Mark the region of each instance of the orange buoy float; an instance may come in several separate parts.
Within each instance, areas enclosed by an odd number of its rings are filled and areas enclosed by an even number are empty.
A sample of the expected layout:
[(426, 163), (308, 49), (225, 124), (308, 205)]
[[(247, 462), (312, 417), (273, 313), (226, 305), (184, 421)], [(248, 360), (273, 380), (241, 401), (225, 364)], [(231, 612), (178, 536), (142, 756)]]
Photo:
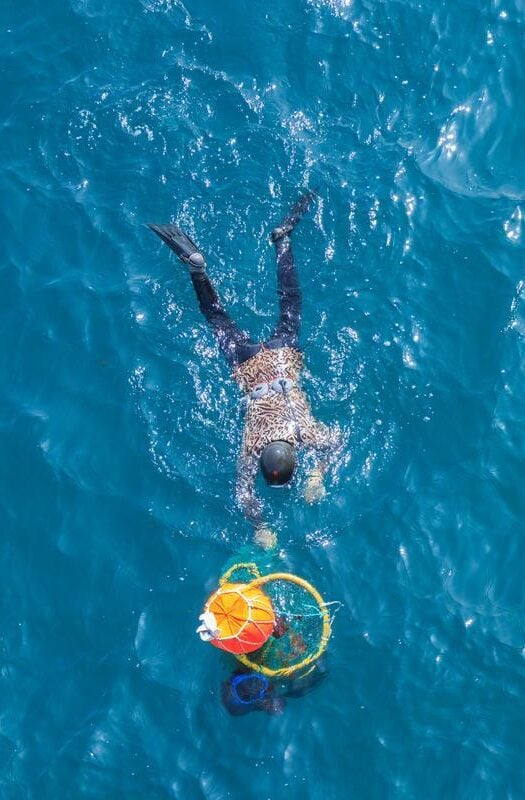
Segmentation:
[(203, 612), (199, 618), (202, 624), (197, 630), (202, 640), (207, 641), (219, 648), (234, 654), (243, 654), (252, 652), (263, 646), (274, 630), (276, 622), (275, 615), (270, 598), (258, 587), (240, 583), (224, 583), (207, 601)]

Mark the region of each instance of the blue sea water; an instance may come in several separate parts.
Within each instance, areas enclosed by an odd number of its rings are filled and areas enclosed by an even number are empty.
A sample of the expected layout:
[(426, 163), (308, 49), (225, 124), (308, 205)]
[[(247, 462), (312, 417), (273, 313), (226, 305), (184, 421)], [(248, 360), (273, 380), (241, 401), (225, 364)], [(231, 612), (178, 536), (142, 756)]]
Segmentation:
[[(278, 3), (180, 0), (6, 0), (0, 8), (1, 112), (1, 348), (0, 777), (2, 800), (88, 799), (285, 800), (405, 799), (520, 800), (525, 796), (525, 590), (525, 427), (525, 231), (524, 1), (516, 0), (282, 0)], [(224, 564), (249, 541), (250, 530), (233, 503), (235, 463), (242, 422), (238, 393), (197, 308), (188, 277), (143, 223), (177, 220), (197, 239), (230, 312), (255, 336), (267, 336), (275, 320), (275, 265), (268, 233), (303, 187), (318, 187), (318, 207), (301, 224), (294, 241), (304, 294), (305, 385), (319, 419), (340, 424), (346, 442), (323, 504), (307, 509), (297, 490), (268, 499), (268, 519), (281, 536), (280, 565), (313, 581), (326, 598), (344, 603), (336, 616), (324, 683), (302, 698), (288, 699), (283, 714), (230, 717), (221, 704), (220, 687), (232, 664), (194, 634), (198, 615)]]

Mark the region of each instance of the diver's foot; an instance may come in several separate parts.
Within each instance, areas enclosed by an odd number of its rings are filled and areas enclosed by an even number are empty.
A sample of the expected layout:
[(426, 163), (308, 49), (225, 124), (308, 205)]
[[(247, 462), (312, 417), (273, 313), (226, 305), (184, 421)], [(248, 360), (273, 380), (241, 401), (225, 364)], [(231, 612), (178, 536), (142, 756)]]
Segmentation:
[(166, 245), (175, 252), (178, 257), (188, 266), (191, 272), (199, 273), (204, 272), (206, 265), (204, 257), (190, 237), (186, 234), (177, 226), (173, 224), (162, 225), (154, 224), (148, 224), (148, 226), (153, 232), (157, 234)]
[(275, 243), (285, 237), (290, 235), (308, 208), (310, 204), (315, 197), (315, 192), (309, 191), (303, 195), (291, 209), (289, 213), (280, 224), (280, 225), (273, 229), (270, 236), (272, 242)]

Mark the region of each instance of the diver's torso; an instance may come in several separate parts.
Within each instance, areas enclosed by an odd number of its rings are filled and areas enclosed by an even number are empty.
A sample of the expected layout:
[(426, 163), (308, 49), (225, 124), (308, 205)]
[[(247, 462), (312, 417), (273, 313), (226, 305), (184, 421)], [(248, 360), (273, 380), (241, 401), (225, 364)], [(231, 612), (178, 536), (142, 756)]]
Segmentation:
[[(271, 442), (280, 440), (286, 441), (295, 446), (304, 445), (320, 447), (327, 435), (327, 429), (314, 419), (304, 392), (297, 386), (303, 363), (302, 352), (289, 347), (267, 349), (263, 346), (259, 352), (235, 368), (234, 377), (244, 392), (248, 395), (243, 442), (243, 454), (259, 456), (265, 446)], [(267, 391), (263, 396), (254, 398), (249, 396), (254, 389), (261, 384), (271, 385), (273, 381), (283, 378), (293, 383), (287, 392)]]

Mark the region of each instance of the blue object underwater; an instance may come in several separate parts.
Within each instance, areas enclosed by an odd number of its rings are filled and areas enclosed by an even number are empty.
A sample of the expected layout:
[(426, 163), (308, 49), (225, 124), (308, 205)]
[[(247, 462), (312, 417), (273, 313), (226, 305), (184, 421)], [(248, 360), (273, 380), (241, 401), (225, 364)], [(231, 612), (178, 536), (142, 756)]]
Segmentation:
[(242, 674), (234, 675), (230, 681), (231, 693), (236, 705), (245, 706), (252, 706), (258, 703), (264, 699), (270, 685), (269, 679), (262, 675), (254, 673)]

